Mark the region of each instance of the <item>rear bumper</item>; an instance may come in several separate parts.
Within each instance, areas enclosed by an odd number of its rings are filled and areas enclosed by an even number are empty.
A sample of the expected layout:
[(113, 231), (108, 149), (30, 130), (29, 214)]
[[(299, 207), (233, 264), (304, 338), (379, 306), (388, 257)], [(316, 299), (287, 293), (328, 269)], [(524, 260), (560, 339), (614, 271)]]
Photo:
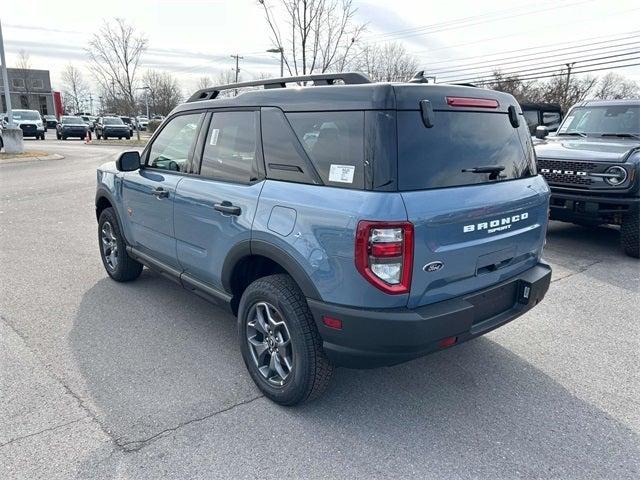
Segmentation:
[[(324, 350), (334, 364), (354, 368), (370, 368), (401, 363), (441, 349), (440, 342), (451, 337), (457, 337), (456, 345), (484, 334), (520, 316), (536, 305), (546, 295), (551, 279), (551, 267), (540, 262), (534, 267), (511, 279), (483, 290), (415, 309), (390, 309), (374, 310), (345, 307), (307, 299), (322, 338)], [(324, 315), (342, 320), (342, 330), (331, 329), (322, 322)]]
[(631, 210), (637, 210), (640, 205), (640, 197), (632, 195), (624, 196), (591, 195), (575, 193), (554, 192), (552, 188), (552, 193), (550, 201), (550, 213), (552, 219), (564, 221), (578, 221), (598, 223), (620, 223), (621, 216)]

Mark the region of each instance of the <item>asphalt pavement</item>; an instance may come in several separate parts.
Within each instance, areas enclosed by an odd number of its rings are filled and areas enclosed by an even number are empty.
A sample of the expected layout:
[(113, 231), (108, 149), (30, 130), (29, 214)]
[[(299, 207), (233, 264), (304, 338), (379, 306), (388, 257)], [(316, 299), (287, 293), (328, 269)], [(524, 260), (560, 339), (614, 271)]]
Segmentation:
[(99, 258), (94, 203), (96, 167), (126, 147), (87, 145), (78, 140), (57, 141), (51, 131), (46, 141), (26, 140), (26, 147), (64, 155), (62, 160), (23, 161), (0, 164), (0, 479), (286, 478), (573, 479), (640, 479), (640, 379), (639, 375), (640, 263), (620, 252), (618, 231), (610, 228), (586, 228), (554, 222), (550, 225), (545, 257), (555, 268), (547, 298), (535, 309), (510, 324), (474, 341), (395, 367), (363, 371), (340, 369), (325, 397), (299, 408), (281, 408), (262, 397), (246, 372), (239, 353), (232, 316), (147, 269), (136, 283), (119, 284), (108, 279)]

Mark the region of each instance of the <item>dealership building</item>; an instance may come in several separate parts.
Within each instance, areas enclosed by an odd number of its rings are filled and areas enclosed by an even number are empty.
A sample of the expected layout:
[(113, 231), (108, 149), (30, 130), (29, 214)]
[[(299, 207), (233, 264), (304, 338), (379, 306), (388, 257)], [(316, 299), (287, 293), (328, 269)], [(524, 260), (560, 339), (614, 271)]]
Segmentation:
[[(51, 87), (50, 74), (48, 70), (7, 68), (7, 72), (12, 109), (26, 109), (37, 110), (44, 115), (50, 114), (55, 115), (54, 101)], [(7, 108), (3, 85), (2, 77), (0, 75), (0, 93), (1, 101), (0, 112), (6, 112)]]

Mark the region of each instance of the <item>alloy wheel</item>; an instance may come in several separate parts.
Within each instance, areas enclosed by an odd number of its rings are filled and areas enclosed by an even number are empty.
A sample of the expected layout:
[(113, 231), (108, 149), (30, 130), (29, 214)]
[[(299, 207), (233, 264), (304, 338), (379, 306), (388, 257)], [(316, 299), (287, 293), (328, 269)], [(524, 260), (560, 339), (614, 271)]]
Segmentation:
[(250, 309), (246, 326), (246, 339), (255, 365), (264, 379), (274, 386), (283, 386), (293, 367), (293, 355), (290, 335), (281, 313), (272, 305), (266, 302), (258, 302)]
[(102, 249), (105, 261), (109, 269), (113, 271), (116, 270), (118, 263), (118, 250), (117, 241), (113, 227), (109, 221), (105, 221), (102, 226), (101, 233), (101, 239)]

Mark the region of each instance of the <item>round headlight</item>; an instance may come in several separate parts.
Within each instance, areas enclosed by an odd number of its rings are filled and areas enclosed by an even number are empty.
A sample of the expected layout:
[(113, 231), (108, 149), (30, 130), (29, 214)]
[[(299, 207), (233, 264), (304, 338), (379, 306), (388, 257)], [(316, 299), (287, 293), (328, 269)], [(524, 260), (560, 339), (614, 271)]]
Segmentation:
[(610, 176), (605, 177), (605, 181), (612, 186), (616, 186), (621, 184), (625, 182), (627, 178), (627, 171), (623, 168), (619, 166), (612, 166), (604, 172)]

